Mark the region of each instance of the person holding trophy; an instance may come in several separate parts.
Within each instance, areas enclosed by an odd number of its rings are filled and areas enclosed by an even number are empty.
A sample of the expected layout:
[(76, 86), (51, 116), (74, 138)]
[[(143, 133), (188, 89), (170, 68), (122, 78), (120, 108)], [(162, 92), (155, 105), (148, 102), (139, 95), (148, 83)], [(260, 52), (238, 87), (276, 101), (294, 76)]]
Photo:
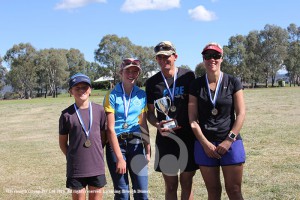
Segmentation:
[(197, 139), (195, 143), (195, 160), (199, 167), (208, 192), (208, 199), (221, 199), (222, 190), (220, 176), (221, 169), (222, 169), (226, 191), (229, 199), (242, 200), (243, 198), (241, 190), (243, 169), (243, 164), (246, 158), (243, 142), (240, 134), (239, 134), (244, 122), (246, 112), (243, 94), (243, 87), (241, 82), (237, 77), (221, 72), (221, 64), (223, 61), (223, 49), (218, 43), (209, 43), (203, 48), (202, 55), (206, 72), (204, 75), (194, 80), (191, 84), (189, 99), (189, 119), (194, 133)]
[(122, 81), (115, 86), (115, 88), (107, 93), (104, 99), (104, 108), (107, 115), (107, 137), (109, 142), (106, 146), (106, 155), (107, 163), (114, 186), (115, 195), (114, 199), (130, 199), (129, 175), (130, 176), (132, 185), (134, 199), (144, 200), (148, 198), (148, 163), (150, 160), (150, 144), (149, 137), (146, 114), (147, 110), (147, 104), (145, 91), (136, 86), (135, 84), (138, 77), (141, 72), (140, 61), (132, 58), (127, 58), (122, 61), (120, 69), (120, 74)]
[(165, 183), (165, 199), (177, 199), (177, 191), (179, 183), (181, 187), (181, 199), (193, 199), (192, 183), (196, 168), (198, 168), (194, 161), (194, 147), (195, 137), (190, 126), (188, 119), (188, 91), (190, 82), (195, 79), (195, 75), (191, 70), (180, 68), (175, 66), (175, 62), (178, 57), (175, 46), (169, 41), (163, 41), (156, 45), (154, 49), (156, 60), (160, 67), (160, 71), (146, 81), (146, 89), (148, 110), (147, 115), (148, 122), (157, 128), (156, 141), (155, 164), (155, 171), (161, 172)]

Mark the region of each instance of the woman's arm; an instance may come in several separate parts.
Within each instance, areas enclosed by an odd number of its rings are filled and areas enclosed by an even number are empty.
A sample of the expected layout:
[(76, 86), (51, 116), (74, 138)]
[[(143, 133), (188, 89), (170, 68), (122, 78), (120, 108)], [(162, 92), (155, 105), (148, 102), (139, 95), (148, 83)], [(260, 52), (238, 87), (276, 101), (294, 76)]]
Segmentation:
[[(234, 107), (236, 115), (236, 119), (231, 130), (236, 136), (238, 135), (243, 125), (245, 118), (245, 106), (243, 94), (243, 90), (240, 90), (233, 95), (234, 101)], [(217, 147), (217, 152), (222, 155), (226, 153), (234, 141), (228, 137)]]
[(147, 122), (147, 116), (146, 112), (143, 112), (140, 116), (140, 127), (142, 132), (142, 136), (143, 140), (146, 153), (146, 156), (149, 163), (151, 155), (150, 136)]
[(214, 158), (221, 158), (221, 157), (216, 151), (216, 146), (207, 140), (202, 131), (197, 121), (198, 121), (198, 102), (196, 97), (192, 95), (189, 95), (188, 111), (189, 121), (192, 129), (197, 139), (200, 143), (204, 149), (204, 150), (207, 155), (208, 156)]
[(240, 90), (233, 95), (234, 99), (235, 111), (236, 115), (236, 119), (233, 125), (232, 130), (237, 136), (241, 130), (245, 119), (246, 111), (244, 100), (243, 90)]
[(110, 112), (108, 112), (106, 113), (107, 117), (107, 138), (111, 147), (113, 150), (116, 156), (117, 161), (116, 166), (116, 173), (122, 174), (126, 173), (126, 161), (125, 161), (121, 152), (119, 144), (116, 133), (115, 132), (114, 125), (115, 127), (115, 118), (114, 113)]

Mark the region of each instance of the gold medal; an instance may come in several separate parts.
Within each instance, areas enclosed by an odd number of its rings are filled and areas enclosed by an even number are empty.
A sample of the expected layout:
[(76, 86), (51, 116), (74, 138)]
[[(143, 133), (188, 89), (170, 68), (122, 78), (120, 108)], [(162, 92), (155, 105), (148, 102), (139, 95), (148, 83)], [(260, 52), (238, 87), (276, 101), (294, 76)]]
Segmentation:
[(212, 115), (216, 116), (218, 114), (218, 110), (215, 108), (214, 107), (211, 111)]
[(170, 112), (175, 112), (176, 110), (176, 106), (172, 105), (170, 109), (172, 111)]
[(84, 144), (85, 146), (85, 147), (89, 148), (91, 145), (91, 141), (88, 139), (87, 139)]

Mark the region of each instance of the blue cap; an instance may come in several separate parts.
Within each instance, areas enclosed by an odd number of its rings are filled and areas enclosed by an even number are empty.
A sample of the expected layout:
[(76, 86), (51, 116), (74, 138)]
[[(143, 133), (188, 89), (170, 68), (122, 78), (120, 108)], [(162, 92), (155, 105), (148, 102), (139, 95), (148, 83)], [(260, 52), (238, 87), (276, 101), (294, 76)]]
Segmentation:
[(89, 77), (81, 73), (78, 73), (74, 75), (70, 78), (69, 83), (69, 89), (70, 89), (77, 84), (83, 82), (89, 84), (91, 87), (91, 82)]

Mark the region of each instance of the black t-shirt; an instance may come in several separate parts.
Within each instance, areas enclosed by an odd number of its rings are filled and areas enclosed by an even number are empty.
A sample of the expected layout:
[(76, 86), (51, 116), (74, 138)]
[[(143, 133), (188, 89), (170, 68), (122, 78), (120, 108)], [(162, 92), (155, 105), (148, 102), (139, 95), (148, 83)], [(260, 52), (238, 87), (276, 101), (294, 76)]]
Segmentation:
[[(169, 111), (168, 115), (171, 118), (175, 118), (177, 121), (179, 126), (183, 127), (174, 132), (178, 133), (184, 132), (193, 134), (190, 127), (188, 116), (188, 92), (191, 81), (195, 79), (194, 73), (190, 70), (182, 68), (178, 68), (177, 77), (175, 84), (174, 99), (174, 104), (176, 107), (176, 111), (174, 112)], [(159, 72), (147, 80), (146, 85), (147, 104), (154, 104), (154, 100), (167, 96), (171, 97), (163, 79), (161, 72)], [(166, 78), (170, 90), (172, 93), (174, 79), (172, 78)], [(165, 120), (166, 116), (163, 113), (157, 112), (157, 117), (159, 121)]]
[[(102, 130), (105, 130), (106, 117), (103, 106), (98, 104), (92, 103), (92, 109), (93, 119), (92, 126), (90, 131), (89, 138), (92, 144), (89, 148), (83, 147), (86, 140), (86, 135), (81, 125), (75, 109), (73, 104), (64, 110), (63, 110), (59, 120), (59, 134), (64, 135), (69, 133), (69, 146), (67, 150), (67, 177), (77, 178), (80, 177), (87, 177), (96, 176), (100, 175), (105, 174), (105, 167), (102, 144), (101, 139)], [(86, 128), (88, 129), (89, 125), (89, 109), (79, 109), (79, 111)]]
[[(232, 127), (235, 120), (234, 101), (233, 94), (242, 89), (243, 89), (241, 82), (235, 77), (231, 75), (223, 73), (223, 78), (221, 83), (216, 101), (216, 109), (218, 110), (218, 114), (214, 117), (211, 112), (213, 108), (213, 104), (210, 100), (208, 89), (206, 81), (206, 76), (204, 75), (198, 78), (193, 81), (190, 87), (190, 94), (198, 98), (198, 118), (200, 127), (202, 131), (206, 138), (210, 141), (223, 141), (227, 136)], [(242, 139), (239, 134), (237, 139)]]

